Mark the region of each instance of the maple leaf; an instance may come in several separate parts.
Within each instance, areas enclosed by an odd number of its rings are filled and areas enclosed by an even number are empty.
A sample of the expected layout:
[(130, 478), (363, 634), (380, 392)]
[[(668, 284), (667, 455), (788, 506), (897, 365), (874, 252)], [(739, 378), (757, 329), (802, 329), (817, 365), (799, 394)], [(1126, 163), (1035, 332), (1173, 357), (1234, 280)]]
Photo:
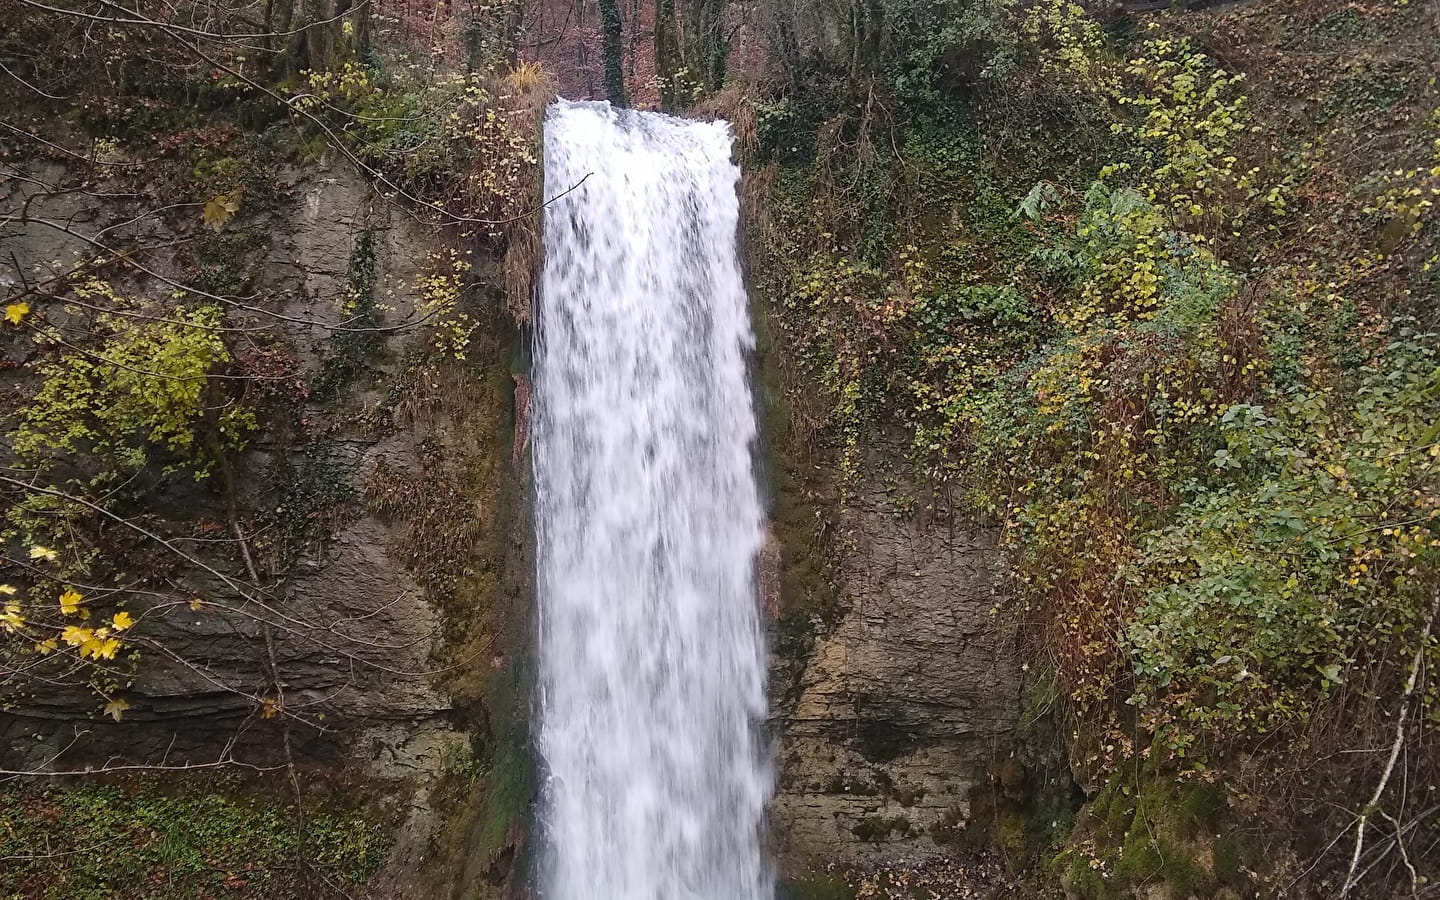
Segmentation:
[(191, 610), (197, 611), (201, 609), (203, 605), (202, 599), (196, 598), (190, 602), (189, 606)]
[(8, 584), (0, 584), (0, 595), (11, 596), (16, 593), (16, 589), (12, 586)]
[(95, 631), (84, 641), (80, 645), (80, 653), (82, 657), (98, 660), (103, 659), (113, 659), (122, 645), (118, 639), (109, 636), (110, 632), (108, 628), (102, 627)]
[(57, 559), (58, 555), (56, 551), (52, 549), (37, 545), (31, 548), (29, 554), (29, 558), (33, 560), (43, 559), (49, 561), (53, 561)]
[(0, 614), (0, 629), (7, 631), (16, 631), (24, 625), (25, 620), (20, 614), (20, 607), (16, 604), (7, 604), (4, 608), (4, 612)]
[(122, 611), (115, 614), (112, 619), (112, 627), (117, 631), (123, 631), (133, 626), (134, 620), (127, 611)]
[(59, 598), (59, 603), (62, 614), (67, 615), (73, 615), (79, 611), (83, 596), (72, 588), (68, 588)]
[(16, 303), (8, 304), (5, 308), (5, 319), (14, 325), (19, 325), (26, 315), (31, 311), (28, 303), (22, 301)]
[(130, 704), (125, 699), (117, 697), (109, 701), (104, 708), (104, 713), (112, 717), (117, 722), (121, 721), (124, 712), (130, 708)]
[(98, 639), (81, 647), (82, 655), (86, 655), (93, 659), (104, 659), (109, 660), (114, 659), (122, 645), (118, 639), (114, 638)]
[(55, 638), (50, 638), (35, 644), (35, 650), (43, 655), (48, 655), (55, 652), (58, 648), (58, 644)]
[(72, 625), (66, 627), (61, 634), (61, 639), (71, 646), (81, 646), (89, 642), (94, 640), (94, 633), (91, 629), (83, 628)]
[(279, 712), (279, 707), (277, 701), (273, 698), (267, 698), (263, 699), (261, 714), (263, 719), (271, 719), (276, 717)]
[(205, 226), (211, 230), (216, 232), (220, 231), (240, 207), (239, 200), (221, 193), (209, 201), (205, 206), (202, 212), (202, 220)]

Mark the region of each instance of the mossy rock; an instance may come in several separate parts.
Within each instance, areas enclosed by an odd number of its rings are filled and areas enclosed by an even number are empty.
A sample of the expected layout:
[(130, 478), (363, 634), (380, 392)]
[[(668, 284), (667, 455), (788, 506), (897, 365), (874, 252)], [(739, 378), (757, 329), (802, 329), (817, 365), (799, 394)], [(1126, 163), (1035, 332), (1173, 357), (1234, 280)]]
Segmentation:
[(1177, 781), (1169, 774), (1147, 768), (1129, 768), (1106, 784), (1084, 808), (1069, 839), (1070, 846), (1050, 860), (1046, 870), (1072, 894), (1085, 900), (1106, 900), (1113, 897), (1135, 897), (1140, 890), (1163, 890), (1165, 896), (1177, 898), (1212, 896), (1217, 890), (1244, 891), (1251, 886), (1245, 872), (1263, 864), (1263, 853), (1234, 826), (1223, 787), (1205, 782)]
[(1124, 882), (1136, 884), (1148, 882), (1158, 877), (1166, 861), (1155, 840), (1142, 834), (1133, 833), (1128, 835), (1115, 866), (1115, 876)]
[(1067, 861), (1062, 870), (1062, 885), (1067, 893), (1083, 900), (1120, 900), (1125, 894), (1116, 887), (1112, 881), (1091, 865), (1090, 861), (1078, 853), (1068, 851), (1060, 858)]
[[(64, 897), (70, 900), (118, 900), (142, 897), (152, 900), (178, 900), (206, 896), (284, 900), (318, 897), (323, 873), (336, 889), (355, 890), (386, 861), (396, 823), (365, 806), (370, 799), (320, 781), (303, 783), (305, 814), (299, 815), (287, 784), (273, 777), (244, 778), (230, 774), (207, 777), (166, 775), (61, 784), (8, 784), (0, 792), (0, 833), (6, 836), (3, 846), (17, 852), (0, 871), (0, 897)], [(366, 792), (380, 787), (367, 782)]]
[(1184, 826), (1192, 831), (1199, 830), (1212, 832), (1223, 821), (1227, 808), (1223, 790), (1216, 785), (1200, 782), (1188, 786), (1183, 789), (1178, 810)]
[(1132, 799), (1117, 790), (1109, 798), (1108, 806), (1103, 808), (1104, 815), (1101, 820), (1112, 834), (1123, 834), (1129, 830), (1135, 818), (1135, 806)]
[(913, 826), (909, 819), (902, 816), (891, 817), (871, 816), (863, 819), (851, 829), (852, 834), (859, 840), (867, 842), (879, 842), (887, 840), (894, 834), (903, 839), (910, 836), (913, 831)]
[(818, 875), (801, 879), (785, 880), (780, 883), (777, 894), (778, 900), (855, 900), (858, 890), (839, 875)]
[(1030, 824), (1024, 815), (1019, 810), (1007, 809), (1000, 812), (996, 825), (995, 841), (1007, 860), (1022, 861), (1032, 856), (1032, 847)]

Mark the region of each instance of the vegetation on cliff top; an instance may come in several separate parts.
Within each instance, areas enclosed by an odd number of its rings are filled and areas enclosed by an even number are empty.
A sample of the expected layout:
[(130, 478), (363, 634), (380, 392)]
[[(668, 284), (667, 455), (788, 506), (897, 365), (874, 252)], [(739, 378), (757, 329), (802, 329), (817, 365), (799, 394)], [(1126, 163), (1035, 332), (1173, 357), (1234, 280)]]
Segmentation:
[[(1083, 783), (1146, 791), (1155, 778), (1226, 785), (1235, 814), (1323, 824), (1324, 840), (1295, 847), (1306, 862), (1247, 874), (1245, 884), (1279, 890), (1339, 890), (1360, 878), (1418, 883), (1432, 862), (1425, 795), (1437, 774), (1426, 741), (1439, 711), (1434, 683), (1440, 386), (1436, 315), (1440, 134), (1433, 16), (1418, 5), (1275, 2), (1197, 13), (1101, 19), (1071, 1), (916, 4), (883, 2), (875, 35), (861, 22), (828, 45), (821, 37), (780, 61), (788, 78), (752, 95), (750, 190), (761, 204), (759, 290), (774, 306), (781, 344), (814, 392), (792, 392), (849, 479), (873, 430), (903, 428), (917, 468), (1003, 525), (1018, 596), (1065, 698), (1073, 764)], [(1137, 824), (1117, 821), (1118, 844), (1095, 843), (1088, 864), (1112, 887), (1159, 877), (1122, 850)]]

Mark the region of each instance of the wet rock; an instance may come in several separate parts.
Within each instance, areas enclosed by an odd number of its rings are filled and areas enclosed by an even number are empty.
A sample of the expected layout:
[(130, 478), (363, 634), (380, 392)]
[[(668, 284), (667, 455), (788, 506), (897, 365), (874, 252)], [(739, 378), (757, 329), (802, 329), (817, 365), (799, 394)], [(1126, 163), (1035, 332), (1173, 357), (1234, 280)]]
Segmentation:
[[(999, 613), (1001, 568), (994, 532), (966, 525), (936, 503), (911, 504), (908, 481), (873, 467), (844, 509), (841, 522), (847, 546), (839, 565), (841, 580), (839, 610), (832, 626), (816, 638), (788, 699), (775, 712), (779, 734), (774, 824), (782, 865), (794, 871), (814, 871), (819, 864), (857, 864), (944, 856), (949, 851), (941, 842), (967, 818), (970, 788), (986, 781), (989, 764), (1010, 751), (1020, 707), (1021, 676), (1013, 652), (1015, 624)], [(892, 461), (904, 458), (900, 448), (893, 448)]]

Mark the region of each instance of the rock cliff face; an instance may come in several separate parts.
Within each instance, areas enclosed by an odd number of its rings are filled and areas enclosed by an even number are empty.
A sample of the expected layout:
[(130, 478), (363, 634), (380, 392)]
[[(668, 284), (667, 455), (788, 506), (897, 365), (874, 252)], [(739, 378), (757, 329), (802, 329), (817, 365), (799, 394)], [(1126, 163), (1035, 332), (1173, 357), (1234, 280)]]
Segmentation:
[(967, 526), (934, 502), (913, 503), (904, 480), (874, 464), (842, 508), (837, 607), (802, 660), (777, 659), (774, 715), (779, 734), (774, 825), (783, 869), (793, 873), (811, 872), (826, 864), (859, 865), (942, 856), (970, 815), (970, 791), (986, 782), (991, 764), (1012, 754), (1020, 705), (1021, 678), (1013, 650), (1015, 627), (1000, 611), (999, 561), (993, 533)]
[[(238, 519), (246, 523), (247, 547), (271, 590), (277, 616), (261, 616), (237, 587), (253, 581), (224, 524), (229, 516), (221, 477), (197, 481), (182, 475), (158, 479), (142, 510), (194, 565), (162, 552), (143, 559), (200, 602), (144, 616), (139, 634), (165, 652), (144, 652), (129, 693), (131, 708), (122, 723), (99, 716), (93, 697), (83, 690), (38, 691), (0, 715), (0, 753), (6, 768), (126, 763), (177, 765), (212, 762), (223, 754), (247, 762), (272, 765), (281, 751), (281, 717), (258, 716), (256, 699), (278, 679), (288, 708), (308, 711), (289, 723), (294, 750), (303, 757), (336, 762), (353, 752), (379, 760), (413, 755), (392, 744), (437, 746), (453, 739), (451, 706), (423, 674), (431, 665), (441, 622), (420, 587), (392, 551), (402, 535), (356, 501), (377, 459), (414, 461), (414, 434), (377, 435), (356, 427), (356, 415), (334, 415), (311, 402), (299, 416), (299, 434), (286, 425), (263, 432), (233, 464)], [(256, 289), (282, 298), (282, 315), (309, 322), (339, 322), (347, 265), (361, 231), (376, 230), (376, 291), (392, 298), (399, 321), (413, 311), (414, 283), (434, 240), (406, 220), (376, 211), (363, 182), (340, 170), (293, 182), (285, 192), (294, 200), (248, 225), (268, 232), (268, 248), (229, 261)], [(247, 324), (273, 326), (274, 340), (296, 359), (295, 383), (313, 382), (322, 368), (329, 333), (324, 327), (244, 315)], [(26, 269), (71, 248), (34, 225), (6, 239)], [(123, 207), (86, 209), (65, 197), (34, 203), (37, 217), (92, 219), (101, 228), (130, 216)], [(394, 376), (413, 336), (390, 337), (376, 362), (375, 381)], [(274, 530), (305, 531), (291, 548), (277, 547)], [(166, 288), (142, 279), (129, 287), (137, 296)], [(357, 408), (377, 402), (362, 392), (350, 402)]]
[[(173, 552), (134, 536), (124, 544), (157, 596), (154, 608), (132, 599), (138, 657), (123, 721), (111, 721), (84, 686), (7, 694), (0, 708), (0, 769), (33, 771), (121, 765), (172, 768), (232, 762), (269, 768), (294, 760), (302, 772), (346, 778), (397, 827), (391, 864), (375, 879), (367, 898), (491, 897), (509, 889), (531, 794), (524, 725), (530, 565), (522, 453), (511, 454), (511, 327), (503, 315), (503, 299), (481, 260), (459, 306), (473, 324), (465, 359), (427, 347), (434, 334), (416, 324), (428, 261), (445, 246), (440, 236), (383, 202), (347, 167), (281, 172), (272, 205), (237, 215), (213, 241), (233, 240), (245, 249), (221, 260), (236, 292), (265, 298), (271, 315), (231, 309), (230, 325), (255, 328), (233, 351), (284, 364), (262, 373), (281, 397), (265, 410), (244, 451), (206, 479), (157, 472), (125, 513), (167, 539)], [(83, 223), (87, 232), (117, 224), (121, 238), (184, 245), (199, 230), (190, 221), (152, 222), (125, 230), (136, 209), (63, 195), (34, 199), (32, 217)], [(357, 265), (371, 266), (381, 327), (336, 389), (319, 390), (343, 351), (332, 327), (353, 314), (345, 305)], [(84, 248), (63, 233), (29, 222), (0, 232), (0, 243), (25, 271)], [(12, 340), (0, 387), (26, 397), (35, 387), (18, 381), (30, 345)], [(138, 276), (122, 283), (130, 296), (164, 296), (166, 284)], [(194, 261), (177, 257), (155, 270), (181, 279)], [(49, 182), (66, 177), (54, 164), (40, 163)]]

